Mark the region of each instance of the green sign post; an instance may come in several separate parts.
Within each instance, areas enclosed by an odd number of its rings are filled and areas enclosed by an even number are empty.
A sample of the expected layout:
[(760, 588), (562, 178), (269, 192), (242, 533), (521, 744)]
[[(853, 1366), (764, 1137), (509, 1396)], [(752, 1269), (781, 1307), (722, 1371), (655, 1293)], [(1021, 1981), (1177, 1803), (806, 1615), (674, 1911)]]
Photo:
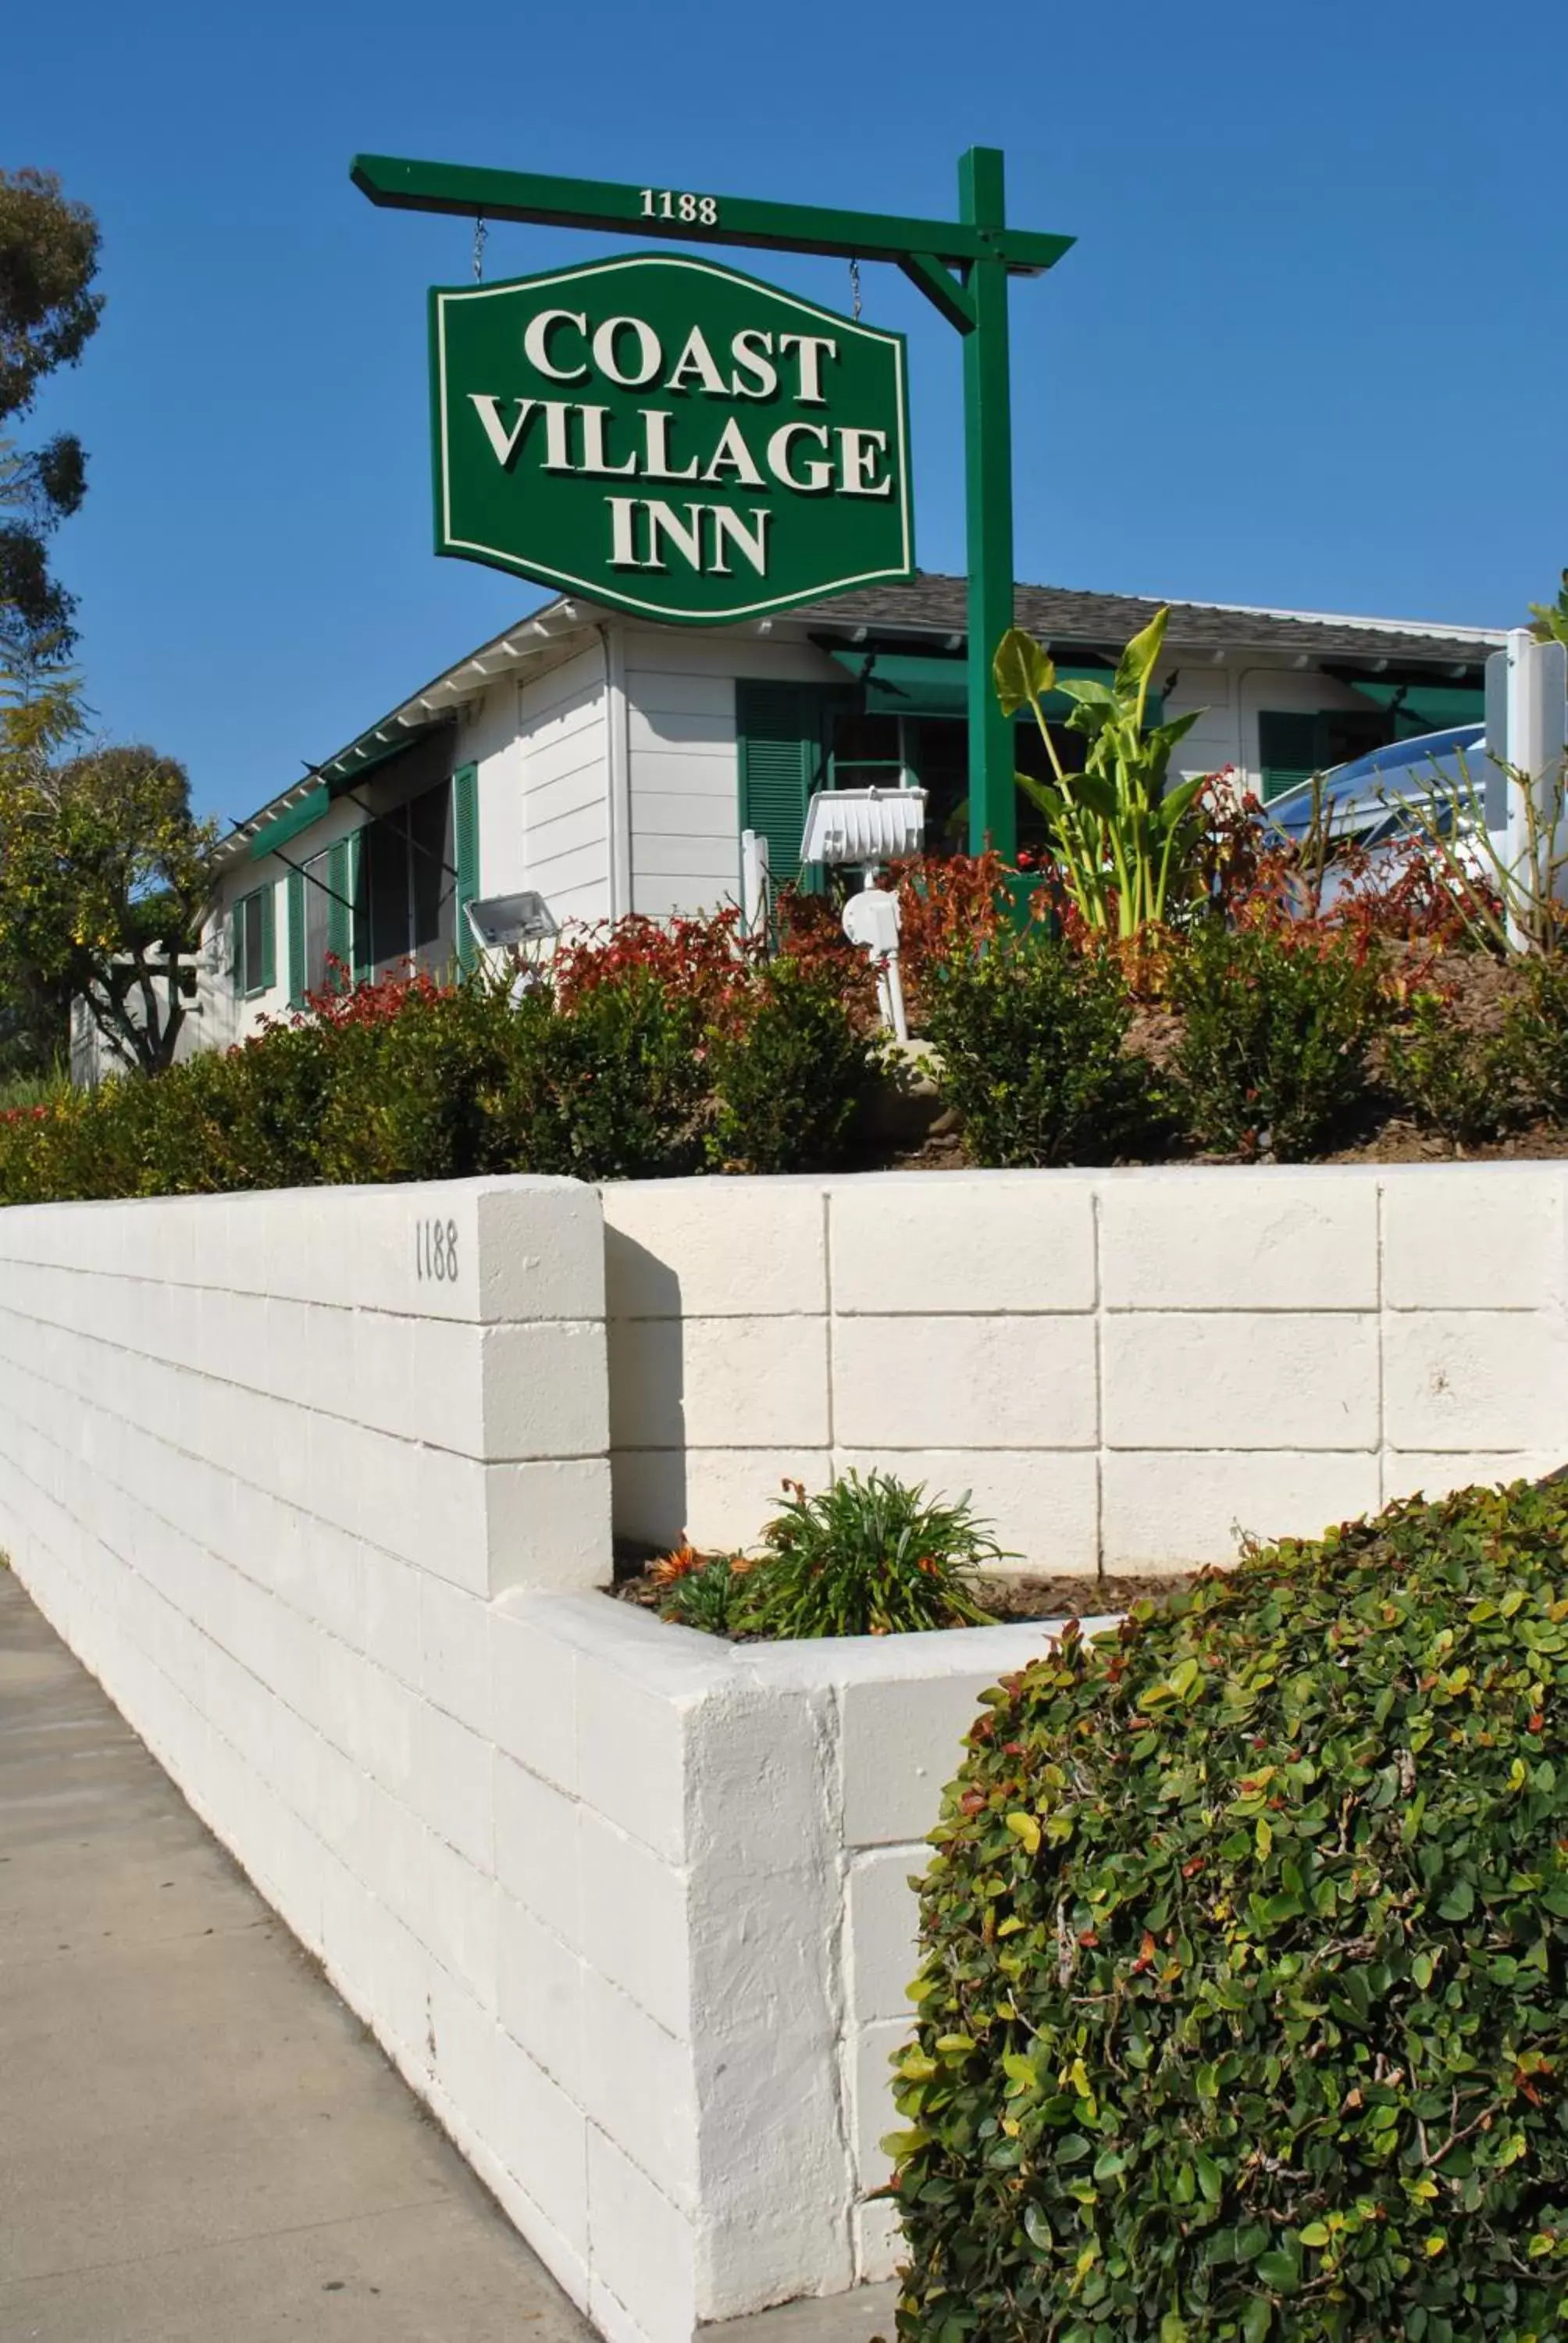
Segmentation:
[[(633, 233), (648, 237), (823, 254), (896, 264), (964, 337), (971, 849), (991, 845), (1010, 860), (1016, 849), (1013, 739), (990, 688), (990, 661), (1013, 615), (1008, 277), (1046, 271), (1070, 247), (1070, 237), (1012, 228), (1006, 224), (1002, 157), (997, 149), (974, 148), (960, 163), (960, 219), (944, 222), (721, 196), (699, 190), (628, 186), (372, 156), (356, 157), (351, 177), (370, 201), (384, 206)], [(691, 521), (686, 527), (711, 547), (718, 529), (732, 543), (739, 522)], [(513, 401), (534, 395), (525, 387), (474, 383), (467, 391)], [(849, 428), (884, 428), (882, 417), (843, 415)], [(736, 500), (707, 494), (689, 499), (736, 513)], [(503, 438), (517, 417), (512, 406), (496, 411)], [(644, 567), (635, 590), (645, 590), (653, 573)], [(597, 388), (578, 406), (604, 403)], [(648, 539), (633, 537), (633, 548), (646, 553)], [(659, 523), (661, 552), (670, 540)]]
[(904, 339), (836, 315), (709, 261), (647, 252), (514, 282), (432, 290), (430, 303), (437, 551), (507, 568), (635, 613), (708, 624), (754, 616), (913, 571)]

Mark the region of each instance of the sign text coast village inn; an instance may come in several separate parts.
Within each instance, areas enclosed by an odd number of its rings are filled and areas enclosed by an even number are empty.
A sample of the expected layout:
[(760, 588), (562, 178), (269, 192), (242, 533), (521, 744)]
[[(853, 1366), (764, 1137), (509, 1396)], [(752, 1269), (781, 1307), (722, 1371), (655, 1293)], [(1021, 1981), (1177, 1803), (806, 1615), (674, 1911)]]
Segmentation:
[[(377, 205), (613, 232), (642, 247), (518, 279), (434, 289), (429, 329), (437, 548), (553, 586), (557, 597), (417, 689), (242, 820), (225, 842), (181, 1051), (239, 1040), (348, 966), (358, 978), (474, 963), (472, 904), (530, 895), (545, 924), (703, 913), (757, 894), (744, 834), (763, 841), (775, 885), (796, 878), (809, 800), (816, 790), (920, 786), (930, 851), (1035, 844), (1037, 816), (1013, 779), (1041, 753), (1037, 735), (1003, 716), (990, 682), (990, 656), (1014, 618), (1048, 643), (1062, 675), (1106, 678), (1153, 601), (1013, 584), (1008, 347), (1009, 277), (1049, 270), (1071, 240), (1006, 225), (1000, 155), (977, 148), (960, 164), (959, 218), (935, 221), (362, 156), (353, 178)], [(1487, 629), (1175, 604), (1166, 639), (1163, 714), (1199, 711), (1183, 772), (1231, 767), (1262, 794), (1386, 741), (1480, 717)], [(668, 246), (673, 238), (897, 265), (959, 334), (963, 359), (968, 561), (964, 578), (915, 572), (904, 338), (719, 264)], [(74, 1029), (73, 1064), (85, 1081), (103, 1068), (85, 1019)]]
[(672, 620), (728, 622), (913, 572), (903, 338), (833, 315), (711, 263), (653, 253), (598, 263), (524, 282), (433, 291), (431, 301), (437, 550), (493, 563), (628, 610)]

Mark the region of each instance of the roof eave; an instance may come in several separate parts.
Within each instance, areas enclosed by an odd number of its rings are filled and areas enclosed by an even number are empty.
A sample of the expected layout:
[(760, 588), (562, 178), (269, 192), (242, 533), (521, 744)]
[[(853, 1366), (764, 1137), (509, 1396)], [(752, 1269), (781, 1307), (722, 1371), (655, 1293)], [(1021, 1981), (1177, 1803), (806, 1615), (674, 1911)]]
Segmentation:
[(260, 831), (293, 809), (308, 791), (324, 784), (342, 788), (351, 782), (356, 769), (382, 756), (400, 729), (411, 737), (453, 718), (498, 679), (544, 657), (548, 649), (607, 615), (579, 597), (559, 598), (512, 626), (437, 676), (327, 759), (308, 769), (299, 780), (235, 827), (218, 848), (215, 867), (222, 871), (246, 856)]

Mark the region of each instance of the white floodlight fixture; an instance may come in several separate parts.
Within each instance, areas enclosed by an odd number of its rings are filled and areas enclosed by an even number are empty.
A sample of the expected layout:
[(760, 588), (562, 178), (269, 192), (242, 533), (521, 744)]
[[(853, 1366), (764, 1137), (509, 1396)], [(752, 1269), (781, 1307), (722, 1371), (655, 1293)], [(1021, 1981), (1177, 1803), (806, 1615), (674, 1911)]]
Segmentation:
[(558, 934), (558, 925), (542, 895), (533, 890), (474, 900), (466, 905), (466, 916), (473, 939), (484, 952), (504, 952), (519, 950), (528, 944), (550, 940)]
[(872, 867), (920, 851), (923, 842), (926, 793), (922, 789), (899, 787), (819, 791), (809, 800), (801, 850), (801, 861), (829, 866), (858, 865)]
[(809, 801), (801, 854), (802, 862), (830, 866), (860, 865), (864, 874), (862, 890), (846, 902), (841, 923), (848, 939), (866, 950), (876, 973), (879, 1001), (884, 1024), (901, 1043), (909, 1039), (899, 962), (900, 910), (896, 893), (876, 888), (873, 877), (881, 864), (920, 852), (923, 843), (926, 794), (922, 789), (898, 787), (817, 792)]

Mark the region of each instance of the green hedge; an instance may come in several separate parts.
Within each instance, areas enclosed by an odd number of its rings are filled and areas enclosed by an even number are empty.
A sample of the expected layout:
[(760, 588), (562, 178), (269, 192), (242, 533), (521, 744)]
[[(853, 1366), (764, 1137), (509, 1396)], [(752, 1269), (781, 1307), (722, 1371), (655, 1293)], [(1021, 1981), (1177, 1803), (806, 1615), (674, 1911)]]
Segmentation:
[(1089, 1645), (1071, 1640), (992, 1694), (944, 1809), (923, 1894), (916, 2038), (900, 2063), (899, 2192), (910, 2256), (898, 2332), (911, 2343), (1547, 2343), (1568, 2321), (1568, 1764), (1562, 1756), (1568, 1676), (1568, 1487), (1523, 1485), (1401, 1505), (1312, 1544), (1282, 1544)]
[(477, 977), (449, 990), (425, 983), (372, 987), (224, 1052), (206, 1052), (155, 1078), (125, 1077), (45, 1109), (0, 1115), (0, 1201), (10, 1202), (197, 1192), (307, 1184), (426, 1180), (511, 1172), (623, 1180), (737, 1163), (777, 1170), (813, 1170), (839, 1161), (875, 1061), (826, 980), (778, 980), (767, 970), (739, 970), (716, 1025), (695, 1001), (636, 966), (579, 990), (564, 1004), (544, 982), (512, 1002), (506, 990)]

